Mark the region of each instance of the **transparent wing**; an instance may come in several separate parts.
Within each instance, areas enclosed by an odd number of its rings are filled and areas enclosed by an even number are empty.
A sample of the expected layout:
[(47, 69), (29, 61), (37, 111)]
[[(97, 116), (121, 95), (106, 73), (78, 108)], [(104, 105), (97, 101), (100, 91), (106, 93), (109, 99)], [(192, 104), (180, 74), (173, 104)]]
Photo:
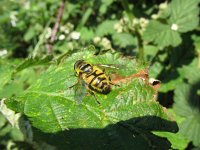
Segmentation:
[(78, 81), (74, 87), (74, 91), (75, 91), (74, 97), (75, 101), (77, 101), (78, 104), (80, 104), (85, 96), (86, 96), (87, 92), (87, 88), (86, 90), (84, 79), (83, 81), (80, 77), (78, 80)]
[(123, 65), (115, 64), (94, 64), (97, 66), (102, 68), (113, 69), (119, 69), (123, 67)]

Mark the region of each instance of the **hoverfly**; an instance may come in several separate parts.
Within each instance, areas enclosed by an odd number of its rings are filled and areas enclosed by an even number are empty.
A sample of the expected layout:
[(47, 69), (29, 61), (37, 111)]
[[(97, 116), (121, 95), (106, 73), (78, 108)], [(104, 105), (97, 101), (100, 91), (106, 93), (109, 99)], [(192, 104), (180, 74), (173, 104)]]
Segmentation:
[[(75, 101), (77, 98), (79, 103), (80, 103), (88, 91), (90, 94), (94, 96), (97, 103), (100, 104), (100, 102), (98, 101), (96, 96), (95, 93), (108, 94), (111, 90), (111, 85), (117, 85), (112, 82), (110, 77), (106, 75), (104, 70), (100, 69), (97, 65), (93, 65), (83, 60), (78, 60), (74, 65), (75, 76), (79, 77), (77, 83), (70, 87), (71, 88), (75, 86)], [(107, 65), (103, 65), (101, 66), (105, 66)]]

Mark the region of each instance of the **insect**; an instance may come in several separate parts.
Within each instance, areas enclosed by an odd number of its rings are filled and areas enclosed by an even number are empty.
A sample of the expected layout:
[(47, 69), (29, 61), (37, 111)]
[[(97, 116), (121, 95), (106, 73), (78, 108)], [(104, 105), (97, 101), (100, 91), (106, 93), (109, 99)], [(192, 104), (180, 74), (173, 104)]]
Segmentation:
[[(112, 82), (110, 77), (105, 74), (105, 70), (100, 69), (97, 65), (93, 65), (83, 60), (79, 60), (74, 64), (74, 68), (75, 74), (78, 78), (78, 80), (76, 84), (74, 85), (69, 88), (76, 86), (75, 91), (75, 99), (79, 98), (78, 101), (81, 102), (81, 101), (87, 92), (87, 91), (92, 95), (94, 96), (97, 103), (100, 104), (100, 102), (98, 101), (96, 96), (95, 93), (108, 94), (111, 90), (111, 85), (117, 85)], [(85, 86), (85, 88), (81, 88), (84, 86)], [(104, 66), (106, 65), (101, 65)]]

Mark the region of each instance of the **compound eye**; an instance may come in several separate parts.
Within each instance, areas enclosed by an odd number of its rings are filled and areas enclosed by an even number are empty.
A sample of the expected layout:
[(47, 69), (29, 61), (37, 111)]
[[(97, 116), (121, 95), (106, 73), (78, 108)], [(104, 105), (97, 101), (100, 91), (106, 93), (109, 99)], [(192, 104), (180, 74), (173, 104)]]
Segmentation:
[(92, 66), (90, 64), (86, 63), (85, 63), (81, 65), (79, 69), (80, 69), (82, 73), (87, 73), (87, 74), (92, 72)]
[(78, 67), (79, 69), (79, 66), (85, 61), (83, 60), (79, 60), (75, 62), (77, 63), (74, 64), (74, 69), (75, 71)]
[(92, 72), (92, 66), (89, 64), (86, 65), (82, 68), (85, 73), (89, 73)]

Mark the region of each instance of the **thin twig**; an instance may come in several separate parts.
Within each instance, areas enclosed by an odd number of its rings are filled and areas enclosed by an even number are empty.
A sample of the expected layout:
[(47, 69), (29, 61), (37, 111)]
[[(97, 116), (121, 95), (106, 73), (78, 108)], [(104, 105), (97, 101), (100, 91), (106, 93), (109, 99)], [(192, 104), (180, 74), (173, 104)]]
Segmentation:
[(52, 31), (49, 43), (46, 45), (48, 52), (48, 54), (51, 54), (52, 52), (52, 45), (56, 38), (56, 35), (58, 31), (60, 24), (63, 14), (64, 10), (65, 0), (62, 0), (60, 7), (59, 7), (57, 15), (55, 24)]

